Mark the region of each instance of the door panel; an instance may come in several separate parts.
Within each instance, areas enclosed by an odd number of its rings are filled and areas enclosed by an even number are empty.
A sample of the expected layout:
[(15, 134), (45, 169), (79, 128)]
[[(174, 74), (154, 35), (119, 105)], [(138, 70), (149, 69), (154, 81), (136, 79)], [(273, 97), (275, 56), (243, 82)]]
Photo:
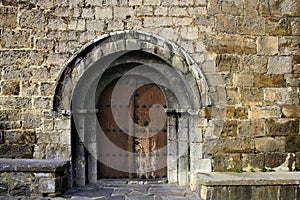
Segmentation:
[[(98, 145), (98, 154), (104, 157), (104, 163), (98, 162), (98, 178), (146, 178), (167, 177), (167, 154), (166, 150), (167, 138), (167, 126), (165, 118), (165, 114), (163, 109), (166, 105), (165, 97), (160, 89), (157, 85), (149, 84), (139, 87), (130, 98), (129, 107), (129, 112), (131, 117), (138, 126), (131, 126), (128, 117), (128, 111), (125, 110), (125, 105), (111, 105), (112, 92), (117, 81), (115, 81), (105, 88), (100, 97), (99, 104), (99, 110), (98, 119), (101, 127), (106, 137), (115, 145), (124, 150), (129, 152), (125, 160), (124, 155), (109, 155), (111, 152), (100, 142)], [(137, 79), (133, 78), (125, 84), (117, 85), (121, 87), (121, 91), (118, 95), (119, 98), (124, 98), (130, 93), (129, 84), (136, 84)], [(116, 122), (119, 117), (124, 123), (124, 119), (128, 119), (128, 130), (124, 130), (120, 129)], [(123, 171), (113, 169), (104, 164), (117, 161), (124, 169)], [(116, 110), (115, 115), (112, 114), (112, 107)], [(132, 136), (125, 132), (133, 131)], [(129, 173), (130, 169), (133, 169), (133, 173)], [(159, 166), (165, 166), (159, 170)], [(131, 152), (135, 154), (133, 156), (129, 153)]]

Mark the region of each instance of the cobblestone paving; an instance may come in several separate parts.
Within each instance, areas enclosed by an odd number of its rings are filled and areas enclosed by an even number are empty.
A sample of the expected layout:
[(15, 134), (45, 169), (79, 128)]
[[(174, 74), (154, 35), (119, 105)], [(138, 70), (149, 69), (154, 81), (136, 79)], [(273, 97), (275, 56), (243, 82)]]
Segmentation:
[(63, 200), (67, 199), (78, 200), (99, 200), (97, 199), (106, 200), (193, 200), (198, 199), (196, 193), (191, 192), (189, 188), (180, 187), (174, 184), (151, 183), (147, 182), (131, 181), (130, 182), (126, 181), (106, 180), (99, 180), (98, 184), (75, 187), (66, 191), (65, 194), (60, 197), (52, 198), (40, 198), (18, 197), (13, 198), (7, 197), (0, 197), (0, 200), (13, 199), (23, 200), (27, 199), (54, 200)]

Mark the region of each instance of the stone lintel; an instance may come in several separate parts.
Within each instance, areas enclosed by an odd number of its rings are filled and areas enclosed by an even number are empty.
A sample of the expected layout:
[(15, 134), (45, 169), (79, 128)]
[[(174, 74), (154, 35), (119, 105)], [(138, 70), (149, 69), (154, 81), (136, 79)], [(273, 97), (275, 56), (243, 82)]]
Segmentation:
[(262, 172), (252, 173), (248, 172), (240, 173), (229, 172), (225, 173), (219, 172), (214, 172), (210, 173), (197, 173), (197, 185), (214, 186), (243, 186), (241, 185), (247, 186), (251, 186), (251, 185), (255, 186), (270, 185), (268, 186), (277, 185), (300, 185), (300, 172)]

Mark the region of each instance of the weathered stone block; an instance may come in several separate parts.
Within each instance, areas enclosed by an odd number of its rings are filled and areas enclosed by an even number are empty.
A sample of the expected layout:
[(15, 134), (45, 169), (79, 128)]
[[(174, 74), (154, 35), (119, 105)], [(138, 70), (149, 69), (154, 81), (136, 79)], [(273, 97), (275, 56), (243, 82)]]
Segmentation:
[(162, 0), (144, 0), (144, 5), (160, 5), (161, 1)]
[(235, 74), (237, 73), (233, 74), (233, 85), (235, 86), (246, 87), (250, 87), (254, 85), (254, 75), (250, 74)]
[(254, 141), (250, 138), (226, 138), (224, 139), (212, 140), (208, 140), (204, 142), (203, 147), (203, 153), (213, 154), (232, 153), (254, 153)]
[[(288, 87), (296, 87), (300, 86), (300, 74), (286, 74), (285, 76), (286, 82)], [(300, 68), (300, 65), (297, 67)], [(295, 68), (296, 70), (296, 65)], [(295, 71), (294, 69), (293, 71)]]
[(23, 10), (21, 13), (20, 18), (20, 22), (19, 22), (21, 27), (24, 28), (30, 28), (43, 29), (46, 22), (46, 18), (44, 14), (41, 10), (37, 9), (38, 10)]
[(43, 50), (49, 50), (53, 49), (54, 45), (54, 41), (50, 39), (36, 39), (34, 46), (38, 49)]
[(258, 120), (242, 121), (238, 121), (238, 136), (243, 137), (249, 137), (264, 136), (265, 134), (265, 124), (264, 120), (256, 119)]
[(300, 106), (284, 106), (282, 107), (283, 117), (290, 118), (299, 118), (300, 116)]
[(9, 144), (34, 144), (36, 141), (36, 135), (34, 131), (28, 131), (30, 130), (25, 131), (21, 131), (9, 130), (4, 132), (4, 143)]
[(237, 20), (237, 32), (241, 34), (254, 35), (264, 35), (265, 33), (265, 18), (261, 17), (238, 17)]
[(202, 143), (190, 143), (190, 157), (194, 159), (202, 159)]
[(41, 178), (39, 181), (39, 193), (53, 193), (60, 192), (62, 188), (61, 181), (59, 179), (61, 178)]
[(93, 19), (94, 17), (94, 9), (90, 8), (83, 8), (82, 11), (82, 17), (88, 19)]
[(240, 68), (243, 72), (258, 73), (263, 73), (267, 72), (267, 64), (268, 60), (266, 57), (262, 56), (250, 55), (246, 55), (248, 56), (242, 56), (241, 60), (241, 64)]
[(298, 89), (293, 87), (288, 87), (290, 88), (270, 88), (264, 89), (264, 99), (265, 105), (273, 105), (271, 104), (278, 105), (297, 105), (299, 102)]
[(268, 118), (275, 117), (279, 118), (281, 115), (281, 111), (280, 107), (276, 106), (251, 106), (251, 109), (249, 111), (249, 118)]
[(219, 72), (237, 72), (239, 70), (240, 58), (239, 56), (233, 55), (228, 55), (224, 54), (226, 55), (218, 55), (216, 59), (216, 63)]
[(246, 107), (240, 107), (228, 106), (226, 109), (226, 118), (244, 119), (246, 119), (248, 116), (248, 108)]
[(161, 0), (161, 5), (166, 6), (171, 6), (178, 5), (179, 1), (177, 0), (171, 1), (173, 0)]
[(21, 144), (15, 145), (5, 144), (1, 144), (0, 147), (0, 158), (32, 158), (33, 154), (33, 145), (29, 144), (19, 145)]
[(209, 51), (220, 54), (255, 54), (256, 52), (256, 43), (254, 39), (255, 38), (247, 37), (243, 37), (239, 35), (232, 35), (220, 34), (216, 36), (208, 36), (205, 41)]
[(233, 137), (237, 136), (237, 121), (235, 120), (226, 120), (223, 126), (223, 128), (221, 132), (221, 135), (219, 136), (224, 137)]
[(262, 153), (258, 153), (260, 154), (242, 154), (241, 158), (242, 162), (242, 169), (249, 173), (251, 168), (257, 171), (262, 168), (264, 167), (265, 161), (264, 154)]
[(291, 29), (289, 21), (287, 18), (282, 18), (283, 17), (279, 18), (270, 18), (267, 20), (266, 29), (266, 33), (269, 35), (279, 36), (282, 35), (290, 35), (291, 33)]
[(195, 24), (198, 25), (211, 27), (214, 26), (214, 17), (212, 16), (198, 16), (200, 17), (196, 17), (194, 21)]
[(294, 186), (280, 186), (279, 193), (279, 199), (297, 199), (295, 195), (296, 193), (296, 188), (298, 187)]
[(276, 37), (259, 37), (257, 40), (257, 51), (258, 55), (273, 55), (278, 54), (278, 38)]
[(283, 153), (275, 152), (273, 153), (266, 153), (265, 156), (265, 167), (274, 168), (278, 167), (284, 163), (288, 157), (288, 154), (287, 153)]
[(5, 82), (1, 84), (3, 84), (2, 91), (2, 95), (19, 95), (20, 91), (20, 83), (16, 81), (11, 81), (13, 82)]
[(66, 21), (64, 19), (60, 18), (52, 18), (48, 20), (48, 24), (47, 27), (51, 30), (60, 30), (62, 31), (67, 30), (68, 26)]
[(33, 107), (36, 109), (51, 109), (52, 103), (52, 99), (48, 97), (35, 97), (37, 98), (33, 98)]
[(167, 26), (171, 26), (173, 23), (173, 21), (171, 17), (146, 17), (144, 20), (144, 26), (147, 27), (156, 27)]
[(207, 11), (206, 7), (188, 7), (188, 10), (189, 16), (194, 16), (192, 15), (196, 16), (207, 15)]
[(75, 20), (70, 20), (70, 22), (68, 24), (68, 29), (71, 30), (83, 31), (86, 30), (86, 25), (85, 20), (81, 19), (77, 19)]
[(259, 7), (260, 1), (258, 0), (244, 0), (244, 15), (247, 16), (258, 16), (259, 14)]
[(235, 170), (233, 169), (241, 169), (242, 165), (240, 154), (216, 154), (218, 155), (213, 155), (212, 162), (213, 171), (216, 172), (224, 172), (228, 171), (231, 172)]
[(260, 3), (259, 10), (261, 15), (264, 16), (280, 16), (281, 12), (280, 14), (279, 2), (275, 0), (269, 0), (267, 1), (260, 1)]
[(197, 39), (198, 37), (198, 28), (196, 27), (184, 27), (182, 28), (181, 29), (181, 34), (184, 39), (193, 40)]
[(279, 186), (253, 186), (251, 189), (251, 199), (277, 199)]
[(300, 152), (300, 136), (298, 135), (289, 135), (291, 136), (287, 136), (286, 139), (286, 148), (285, 148), (287, 152)]
[(239, 0), (220, 1), (216, 0), (211, 0), (207, 2), (208, 12), (208, 14), (212, 15), (217, 14), (225, 14), (238, 15), (242, 15), (243, 13), (243, 1)]
[(41, 82), (40, 91), (42, 96), (52, 96), (54, 93), (55, 88), (56, 84), (53, 82)]
[(56, 120), (55, 123), (54, 128), (57, 130), (69, 130), (71, 127), (70, 120), (66, 119), (67, 120)]
[(160, 7), (155, 7), (154, 10), (154, 15), (157, 16), (167, 16), (168, 14), (168, 8), (167, 7), (159, 6)]
[(255, 86), (258, 87), (284, 87), (286, 86), (286, 82), (284, 76), (280, 74), (269, 75), (267, 74), (261, 74), (263, 75), (259, 75), (255, 76)]
[(286, 55), (288, 56), (293, 55), (297, 55), (300, 50), (299, 43), (299, 37), (293, 36), (281, 36), (283, 37), (279, 37), (279, 51), (281, 55)]
[[(2, 59), (0, 60), (0, 64), (3, 65), (17, 65), (21, 66), (28, 65), (41, 65), (43, 61), (43, 54), (41, 51), (29, 50), (3, 50), (1, 51), (0, 52), (0, 56)], [(31, 59), (34, 58), (36, 59)]]
[(41, 125), (41, 116), (39, 112), (40, 111), (35, 111), (29, 110), (23, 113), (23, 128), (28, 129), (32, 129), (39, 128)]
[(271, 57), (269, 58), (268, 69), (268, 74), (287, 74), (292, 72), (292, 58), (290, 57), (281, 57), (277, 56), (275, 57)]
[(54, 53), (50, 53), (52, 54), (48, 54), (46, 59), (46, 63), (49, 65), (60, 65), (66, 61), (67, 57), (66, 55), (62, 54)]
[(0, 39), (0, 46), (4, 47), (5, 48), (26, 48), (30, 47), (31, 43), (30, 36), (30, 32), (27, 30), (1, 30)]
[(300, 24), (300, 19), (298, 18), (293, 18), (295, 19), (291, 19), (291, 21), (290, 25), (291, 23), (292, 35), (298, 35), (299, 37), (300, 33), (300, 28), (299, 30)]
[(132, 7), (114, 7), (113, 13), (114, 17), (114, 18), (118, 18), (125, 19), (127, 17), (131, 17), (133, 15), (134, 11)]
[(257, 88), (241, 88), (240, 92), (241, 96), (241, 101), (246, 105), (261, 105), (263, 100), (263, 91), (261, 89)]
[(229, 87), (231, 88), (226, 88), (227, 96), (227, 101), (229, 105), (233, 105), (238, 103), (239, 101), (240, 103), (240, 91), (239, 93), (238, 88), (234, 87)]
[(267, 121), (266, 119), (266, 135), (269, 136), (280, 136), (293, 135), (297, 135), (299, 132), (299, 121), (294, 119), (275, 119), (277, 120), (272, 119), (268, 119)]
[(216, 21), (216, 25), (215, 23), (216, 29), (216, 31), (220, 32), (231, 33), (235, 33), (236, 31), (236, 18), (234, 16), (228, 15), (218, 15), (215, 17)]
[(37, 82), (28, 81), (30, 82), (25, 81), (22, 81), (22, 88), (21, 95), (27, 96), (28, 94), (28, 96), (37, 95), (39, 94), (39, 83)]
[(275, 137), (277, 138), (269, 137), (264, 137), (260, 138), (256, 138), (254, 139), (255, 149), (256, 152), (285, 152), (285, 146), (286, 148), (285, 142), (285, 138), (283, 137)]
[(280, 3), (280, 10), (282, 15), (293, 16), (299, 16), (299, 12), (300, 2), (296, 0), (285, 0)]
[(169, 10), (169, 16), (188, 16), (188, 13), (186, 8), (176, 7), (170, 7)]
[(15, 28), (17, 25), (17, 8), (11, 7), (0, 7), (0, 27), (7, 28)]
[(133, 6), (137, 5), (141, 6), (142, 4), (142, 0), (129, 0), (128, 4), (130, 5), (128, 6)]

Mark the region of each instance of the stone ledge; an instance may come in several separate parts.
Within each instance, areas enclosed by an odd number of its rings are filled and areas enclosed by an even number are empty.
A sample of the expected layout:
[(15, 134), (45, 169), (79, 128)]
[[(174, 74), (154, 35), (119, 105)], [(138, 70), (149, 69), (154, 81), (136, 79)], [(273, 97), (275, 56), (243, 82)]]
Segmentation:
[(227, 173), (217, 172), (210, 173), (197, 173), (197, 185), (214, 186), (240, 186), (244, 185), (245, 186), (250, 185), (254, 186), (269, 185), (269, 186), (276, 185), (300, 185), (300, 172), (261, 172), (253, 173), (247, 172), (243, 173), (225, 172)]
[(0, 161), (0, 195), (9, 196), (56, 196), (62, 194), (66, 189), (70, 187), (70, 162), (67, 160), (50, 160), (28, 159), (18, 159), (2, 158)]
[(58, 160), (50, 159), (52, 160), (34, 159), (16, 159), (0, 158), (0, 172), (55, 172), (63, 170), (65, 166), (69, 165), (69, 161), (61, 159), (62, 160)]
[(300, 200), (300, 172), (277, 172), (255, 173), (237, 173), (229, 172), (225, 173), (217, 172), (211, 173), (198, 173), (197, 176), (197, 186), (196, 184), (198, 196), (202, 200), (221, 200), (228, 199), (232, 200), (249, 199), (253, 200), (260, 199), (285, 200)]

